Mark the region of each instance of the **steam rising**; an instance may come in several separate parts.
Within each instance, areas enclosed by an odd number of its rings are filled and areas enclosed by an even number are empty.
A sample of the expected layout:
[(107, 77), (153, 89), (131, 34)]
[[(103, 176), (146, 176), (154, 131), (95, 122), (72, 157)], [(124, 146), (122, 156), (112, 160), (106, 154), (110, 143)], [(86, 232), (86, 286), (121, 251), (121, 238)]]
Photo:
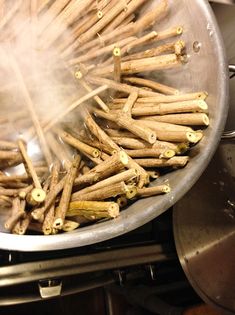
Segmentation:
[[(28, 143), (29, 154), (33, 159), (38, 153), (38, 141), (35, 136), (35, 132), (30, 114), (26, 105), (24, 97), (18, 83), (12, 67), (11, 59), (13, 58), (17, 63), (33, 103), (35, 112), (40, 122), (42, 128), (51, 120), (62, 112), (72, 103), (86, 93), (78, 84), (75, 80), (74, 75), (61, 58), (56, 44), (47, 49), (43, 49), (43, 31), (46, 32), (45, 27), (45, 21), (52, 21), (53, 17), (42, 15), (43, 18), (37, 18), (33, 11), (32, 5), (33, 1), (16, 1), (6, 1), (5, 11), (9, 13), (14, 6), (14, 17), (5, 25), (0, 24), (1, 30), (0, 59), (0, 89), (1, 105), (0, 109), (1, 129), (0, 131), (7, 140), (15, 140), (21, 135)], [(65, 116), (63, 122), (71, 123), (75, 125), (81, 123), (78, 118), (82, 108), (81, 106), (70, 114)], [(63, 31), (62, 40), (71, 36), (71, 32), (67, 29)]]

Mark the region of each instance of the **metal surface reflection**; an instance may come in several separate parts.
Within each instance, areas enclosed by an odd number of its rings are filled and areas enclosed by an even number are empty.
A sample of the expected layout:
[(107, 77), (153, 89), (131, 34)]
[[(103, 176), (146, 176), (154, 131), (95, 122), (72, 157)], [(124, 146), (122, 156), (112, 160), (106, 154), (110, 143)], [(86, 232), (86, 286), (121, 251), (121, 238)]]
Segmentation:
[(226, 314), (235, 314), (235, 276), (234, 272), (235, 268), (235, 209), (234, 176), (230, 171), (231, 167), (235, 169), (235, 161), (234, 159), (235, 147), (234, 143), (225, 143), (220, 145), (219, 149), (214, 159), (204, 174), (193, 188), (176, 206), (174, 210), (174, 231), (177, 250), (183, 268), (192, 285), (204, 300), (211, 303), (215, 306), (220, 308)]

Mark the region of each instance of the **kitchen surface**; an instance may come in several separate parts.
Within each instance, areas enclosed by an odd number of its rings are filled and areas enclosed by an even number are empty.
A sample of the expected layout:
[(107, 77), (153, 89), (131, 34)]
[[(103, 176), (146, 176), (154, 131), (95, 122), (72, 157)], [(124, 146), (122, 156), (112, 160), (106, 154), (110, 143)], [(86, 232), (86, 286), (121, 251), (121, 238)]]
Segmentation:
[(0, 315), (58, 314), (65, 315), (79, 314), (84, 315), (212, 315), (235, 314), (235, 279), (234, 275), (235, 261), (235, 144), (235, 75), (235, 32), (235, 4), (231, 1), (212, 1), (211, 5), (217, 19), (225, 44), (228, 62), (231, 66), (229, 112), (224, 135), (211, 162), (195, 185), (173, 206), (153, 220), (132, 231), (111, 239), (86, 246), (62, 250), (30, 252), (0, 250)]

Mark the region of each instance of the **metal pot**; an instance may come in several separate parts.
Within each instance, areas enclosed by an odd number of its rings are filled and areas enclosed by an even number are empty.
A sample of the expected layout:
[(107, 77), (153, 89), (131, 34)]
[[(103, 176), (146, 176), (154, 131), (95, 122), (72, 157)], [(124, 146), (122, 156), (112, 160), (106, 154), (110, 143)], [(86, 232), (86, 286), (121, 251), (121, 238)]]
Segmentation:
[[(169, 0), (171, 9), (169, 15), (162, 23), (155, 26), (156, 30), (164, 29), (171, 26), (182, 25), (184, 29), (183, 39), (186, 41), (188, 49), (188, 61), (181, 69), (164, 71), (161, 75), (161, 81), (179, 88), (184, 92), (206, 90), (209, 94), (208, 101), (210, 118), (211, 122), (210, 127), (206, 130), (204, 138), (199, 145), (192, 149), (190, 155), (192, 160), (184, 169), (173, 172), (162, 177), (160, 181), (169, 180), (172, 190), (170, 194), (139, 200), (123, 211), (117, 219), (82, 228), (70, 233), (48, 236), (20, 236), (4, 233), (3, 226), (3, 222), (1, 222), (0, 232), (0, 247), (3, 249), (26, 251), (41, 251), (70, 248), (74, 247), (83, 246), (112, 238), (130, 231), (144, 224), (163, 213), (183, 196), (188, 191), (201, 175), (212, 157), (215, 151), (221, 136), (224, 127), (227, 114), (228, 88), (228, 84), (227, 80), (228, 76), (224, 48), (219, 29), (207, 0)], [(150, 2), (149, 6), (154, 6), (157, 2), (157, 0)]]

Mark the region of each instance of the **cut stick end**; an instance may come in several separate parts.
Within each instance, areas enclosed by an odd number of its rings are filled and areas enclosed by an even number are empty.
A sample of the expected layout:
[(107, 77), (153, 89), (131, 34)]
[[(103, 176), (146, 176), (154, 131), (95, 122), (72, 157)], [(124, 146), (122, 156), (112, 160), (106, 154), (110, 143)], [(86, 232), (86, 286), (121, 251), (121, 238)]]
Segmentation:
[(198, 103), (199, 108), (203, 111), (207, 111), (208, 110), (208, 106), (206, 102), (203, 100), (199, 100)]
[(149, 136), (148, 140), (150, 144), (154, 144), (155, 143), (157, 138), (156, 133), (151, 133)]
[(187, 152), (189, 148), (189, 145), (186, 143), (180, 143), (179, 145), (178, 143), (177, 150), (178, 155), (179, 154), (183, 154)]
[(122, 165), (127, 165), (129, 161), (128, 155), (123, 151), (121, 151), (120, 153), (119, 151), (119, 155), (120, 161), (124, 164)]
[(112, 218), (116, 218), (119, 214), (119, 204), (117, 203), (113, 203), (109, 208), (109, 214)]
[(209, 117), (205, 114), (204, 114), (202, 119), (203, 123), (205, 126), (209, 126), (210, 122)]
[(75, 78), (80, 80), (81, 78), (82, 80), (83, 75), (81, 71), (76, 71), (74, 74)]
[(65, 221), (64, 226), (63, 224), (62, 230), (66, 232), (72, 231), (78, 228), (80, 224), (78, 222), (70, 221), (66, 220), (68, 221)]
[(118, 57), (122, 56), (121, 55), (121, 51), (119, 47), (115, 47), (113, 50), (113, 56)]
[(198, 93), (197, 98), (197, 99), (201, 100), (205, 100), (208, 96), (208, 94), (205, 90), (204, 92)]
[(176, 31), (178, 35), (181, 35), (183, 32), (183, 27), (181, 26), (179, 26)]
[(42, 189), (36, 188), (32, 190), (31, 195), (32, 199), (37, 203), (41, 203), (45, 200), (46, 196), (46, 194), (44, 190)]
[(48, 235), (52, 234), (52, 228), (48, 227), (44, 228), (43, 231), (44, 235)]
[(103, 14), (101, 10), (98, 10), (97, 15), (98, 19), (101, 19), (103, 16)]
[(169, 150), (171, 149), (167, 150), (163, 153), (163, 157), (166, 158), (171, 158), (175, 156), (175, 151), (173, 150)]
[(162, 192), (165, 193), (170, 193), (171, 189), (169, 185), (164, 185), (162, 188)]
[(187, 132), (186, 135), (187, 140), (191, 143), (197, 143), (198, 141), (198, 134), (197, 136), (196, 132)]
[(101, 154), (99, 150), (98, 149), (94, 149), (92, 155), (95, 159), (96, 158), (100, 157)]
[(62, 219), (61, 218), (57, 218), (54, 222), (53, 224), (53, 228), (56, 229), (62, 229), (64, 223)]
[(137, 193), (137, 188), (135, 187), (127, 187), (126, 197), (127, 199), (131, 199), (135, 197)]
[(25, 191), (20, 191), (19, 194), (19, 198), (21, 199), (25, 199), (27, 194), (26, 193)]

